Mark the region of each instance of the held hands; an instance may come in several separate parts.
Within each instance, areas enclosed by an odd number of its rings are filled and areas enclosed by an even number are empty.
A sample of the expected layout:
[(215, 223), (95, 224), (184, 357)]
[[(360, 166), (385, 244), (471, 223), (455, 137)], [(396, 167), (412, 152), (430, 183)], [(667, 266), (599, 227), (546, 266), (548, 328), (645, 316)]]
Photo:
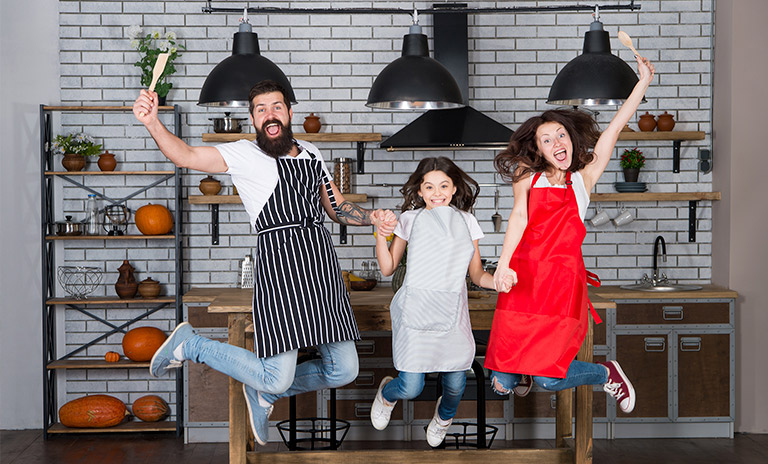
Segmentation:
[(516, 272), (509, 267), (500, 265), (493, 274), (495, 288), (497, 292), (507, 293), (516, 285), (518, 280)]
[(144, 89), (142, 89), (139, 96), (135, 101), (133, 105), (133, 112), (138, 121), (145, 125), (157, 118), (158, 104), (158, 97), (155, 91), (150, 92)]
[(377, 238), (380, 239), (386, 240), (386, 238), (392, 234), (397, 223), (397, 216), (390, 210), (375, 210), (371, 216), (372, 223), (377, 229)]
[(636, 56), (637, 61), (638, 65), (638, 69), (640, 76), (640, 80), (644, 82), (650, 83), (655, 75), (655, 68), (653, 64), (646, 58), (640, 56)]

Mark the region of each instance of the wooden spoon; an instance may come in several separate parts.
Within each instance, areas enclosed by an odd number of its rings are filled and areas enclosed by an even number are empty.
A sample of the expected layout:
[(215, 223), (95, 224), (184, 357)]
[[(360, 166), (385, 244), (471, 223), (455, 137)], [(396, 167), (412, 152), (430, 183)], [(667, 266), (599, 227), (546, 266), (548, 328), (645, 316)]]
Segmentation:
[[(153, 75), (151, 83), (148, 90), (151, 92), (154, 91), (156, 84), (163, 72), (167, 63), (170, 53), (166, 52), (158, 55), (155, 65), (153, 69)], [(140, 112), (140, 116), (144, 116), (144, 112)]]
[(618, 37), (621, 43), (625, 46), (632, 50), (636, 57), (641, 55), (637, 52), (637, 51), (633, 45), (632, 40), (629, 35), (625, 32), (623, 31), (619, 31), (618, 33)]

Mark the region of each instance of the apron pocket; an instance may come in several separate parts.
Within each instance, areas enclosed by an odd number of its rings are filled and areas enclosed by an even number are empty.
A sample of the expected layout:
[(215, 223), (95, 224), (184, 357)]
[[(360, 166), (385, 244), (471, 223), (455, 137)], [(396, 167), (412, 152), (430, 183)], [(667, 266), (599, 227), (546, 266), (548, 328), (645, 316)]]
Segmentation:
[(402, 307), (402, 322), (403, 326), (414, 330), (445, 332), (453, 330), (456, 326), (461, 305), (461, 293), (411, 287), (407, 287)]

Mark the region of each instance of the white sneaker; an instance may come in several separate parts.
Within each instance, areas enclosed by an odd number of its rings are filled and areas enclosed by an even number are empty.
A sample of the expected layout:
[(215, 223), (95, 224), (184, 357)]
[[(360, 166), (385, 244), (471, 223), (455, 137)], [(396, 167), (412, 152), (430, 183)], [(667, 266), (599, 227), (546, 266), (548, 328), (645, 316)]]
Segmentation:
[(391, 376), (386, 376), (381, 381), (376, 395), (372, 404), (370, 416), (373, 427), (378, 430), (384, 430), (387, 426), (390, 420), (391, 414), (396, 402), (392, 403), (388, 405), (382, 395), (382, 391), (385, 385), (393, 379)]
[(442, 425), (438, 412), (442, 397), (439, 397), (437, 401), (434, 415), (426, 430), (426, 436), (428, 444), (433, 448), (439, 446), (444, 440), (453, 419), (449, 419), (447, 425)]

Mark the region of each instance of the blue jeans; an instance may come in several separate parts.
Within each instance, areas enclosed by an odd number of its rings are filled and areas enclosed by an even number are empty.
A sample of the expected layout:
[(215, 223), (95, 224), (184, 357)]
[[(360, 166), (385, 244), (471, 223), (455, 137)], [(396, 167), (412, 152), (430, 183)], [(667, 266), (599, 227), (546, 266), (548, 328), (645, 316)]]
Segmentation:
[[(557, 391), (571, 388), (583, 385), (600, 385), (605, 384), (608, 380), (608, 369), (602, 365), (575, 360), (570, 364), (565, 378), (555, 378), (539, 376), (532, 376), (534, 382), (546, 390)], [(491, 384), (495, 392), (501, 395), (505, 395), (518, 385), (522, 377), (520, 374), (491, 371)], [(501, 389), (497, 388), (497, 382)]]
[(323, 344), (316, 347), (321, 355), (321, 359), (315, 359), (297, 364), (297, 349), (260, 359), (251, 351), (225, 343), (218, 342), (201, 336), (196, 335), (185, 342), (183, 349), (184, 358), (202, 363), (239, 381), (258, 391), (267, 402), (273, 403), (280, 398), (328, 388), (338, 388), (351, 382), (358, 376), (358, 358), (354, 341), (345, 341)]
[[(437, 412), (442, 420), (447, 420), (452, 418), (456, 415), (457, 408), (465, 390), (466, 378), (464, 370), (456, 372), (445, 372), (441, 373), (443, 390), (442, 399)], [(400, 372), (398, 377), (386, 384), (382, 391), (382, 395), (384, 399), (391, 403), (401, 399), (412, 399), (417, 397), (422, 392), (424, 385), (425, 373), (420, 373)]]

